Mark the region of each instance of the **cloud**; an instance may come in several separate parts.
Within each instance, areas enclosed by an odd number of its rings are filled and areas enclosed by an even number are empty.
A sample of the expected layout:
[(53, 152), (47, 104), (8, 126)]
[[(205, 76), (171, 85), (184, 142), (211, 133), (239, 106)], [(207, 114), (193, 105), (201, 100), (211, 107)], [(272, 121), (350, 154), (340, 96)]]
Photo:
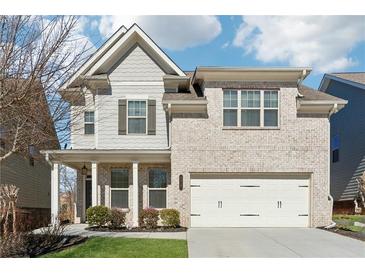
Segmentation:
[(102, 16), (100, 20), (99, 29), (100, 33), (105, 37), (108, 37), (112, 34), (122, 25), (124, 25), (128, 28), (135, 22), (161, 47), (173, 50), (180, 50), (208, 43), (217, 37), (221, 33), (222, 29), (221, 23), (216, 16)]
[(230, 42), (228, 41), (224, 43), (221, 47), (223, 49), (225, 49), (230, 46)]
[(312, 66), (315, 71), (320, 72), (327, 72), (343, 70), (356, 64), (358, 60), (353, 60), (349, 55), (350, 51), (359, 43), (365, 40), (365, 16), (244, 16), (241, 24), (237, 30), (232, 45), (243, 48), (245, 54), (253, 54), (257, 60), (267, 63), (272, 62), (277, 62), (288, 63), (292, 66)]

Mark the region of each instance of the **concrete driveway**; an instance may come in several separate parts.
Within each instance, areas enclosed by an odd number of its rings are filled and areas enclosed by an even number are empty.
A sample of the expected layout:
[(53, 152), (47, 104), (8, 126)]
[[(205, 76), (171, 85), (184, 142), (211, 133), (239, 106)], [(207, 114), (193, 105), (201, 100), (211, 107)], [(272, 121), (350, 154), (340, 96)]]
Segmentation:
[(318, 257), (365, 257), (365, 242), (322, 230), (318, 229), (304, 228), (193, 228), (188, 230), (187, 238), (188, 242), (189, 257), (197, 258), (210, 257), (255, 257), (274, 258), (305, 257), (309, 258)]

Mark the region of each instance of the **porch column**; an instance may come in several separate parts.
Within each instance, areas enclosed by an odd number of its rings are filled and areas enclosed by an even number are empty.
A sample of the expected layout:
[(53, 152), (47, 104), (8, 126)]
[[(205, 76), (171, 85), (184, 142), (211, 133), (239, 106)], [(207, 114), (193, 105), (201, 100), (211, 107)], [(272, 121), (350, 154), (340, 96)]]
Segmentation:
[(98, 166), (96, 162), (92, 162), (91, 166), (92, 184), (91, 189), (92, 187), (92, 206), (94, 206), (98, 205), (98, 201), (97, 196), (98, 196), (97, 192), (98, 188), (97, 183), (98, 179), (97, 175), (97, 168)]
[(59, 205), (59, 164), (57, 163), (53, 163), (51, 173), (51, 224), (54, 225), (58, 223)]
[(133, 191), (132, 202), (133, 200), (132, 207), (133, 219), (132, 219), (134, 228), (135, 227), (138, 227), (138, 217), (139, 212), (138, 207), (138, 168), (138, 162), (133, 162)]

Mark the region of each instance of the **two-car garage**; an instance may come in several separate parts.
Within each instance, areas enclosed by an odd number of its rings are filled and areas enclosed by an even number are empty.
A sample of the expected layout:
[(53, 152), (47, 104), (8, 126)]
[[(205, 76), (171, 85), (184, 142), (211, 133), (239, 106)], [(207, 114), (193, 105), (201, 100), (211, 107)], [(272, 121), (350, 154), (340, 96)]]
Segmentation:
[(225, 178), (221, 176), (216, 178), (201, 178), (191, 179), (191, 227), (309, 227), (310, 204), (309, 200), (310, 194), (310, 179), (301, 177), (277, 178)]

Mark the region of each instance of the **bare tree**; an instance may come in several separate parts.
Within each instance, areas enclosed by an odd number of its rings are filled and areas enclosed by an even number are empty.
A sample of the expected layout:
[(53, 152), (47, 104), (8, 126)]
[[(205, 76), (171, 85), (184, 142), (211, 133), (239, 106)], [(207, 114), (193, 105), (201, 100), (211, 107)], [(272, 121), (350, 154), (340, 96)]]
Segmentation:
[[(73, 221), (74, 219), (74, 206), (76, 191), (75, 187), (76, 185), (76, 176), (75, 172), (73, 172), (67, 167), (61, 164), (60, 169), (60, 185), (61, 195), (64, 195), (63, 199), (61, 199), (61, 212), (62, 217), (66, 220)], [(63, 204), (67, 205), (66, 206), (66, 210), (62, 208)]]
[(0, 16), (0, 138), (2, 150), (0, 154), (0, 162), (16, 152), (28, 154), (29, 144), (42, 149), (52, 147), (58, 147), (57, 131), (60, 143), (68, 138), (71, 120), (69, 114), (70, 104), (61, 98), (58, 89), (88, 57), (91, 46), (77, 34), (78, 24), (78, 17), (72, 16), (56, 16), (52, 17), (32, 16)]

